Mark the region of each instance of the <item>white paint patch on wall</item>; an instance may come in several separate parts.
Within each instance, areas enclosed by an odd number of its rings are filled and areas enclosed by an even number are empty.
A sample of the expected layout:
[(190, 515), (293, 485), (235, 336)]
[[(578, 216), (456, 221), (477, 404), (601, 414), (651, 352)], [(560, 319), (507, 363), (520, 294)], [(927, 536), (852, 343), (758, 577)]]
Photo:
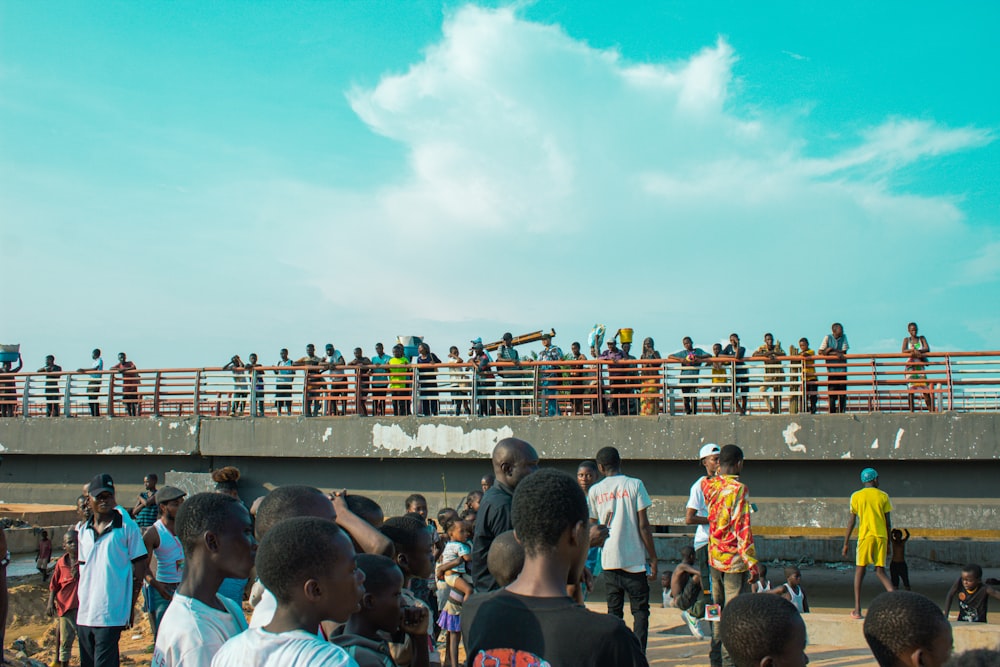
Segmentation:
[(792, 421), (782, 432), (785, 443), (791, 451), (805, 453), (807, 450), (806, 445), (798, 442), (797, 434), (801, 429), (800, 425)]
[(415, 436), (408, 434), (398, 424), (386, 425), (375, 423), (372, 429), (372, 443), (375, 448), (388, 450), (399, 453), (420, 450), (441, 455), (476, 452), (489, 456), (499, 440), (513, 436), (513, 432), (507, 425), (497, 429), (477, 429), (467, 432), (461, 427), (437, 424), (424, 424), (420, 425)]
[(332, 427), (327, 427), (322, 437), (322, 442), (327, 442), (332, 435)]
[(879, 441), (877, 437), (876, 437), (873, 441), (871, 445), (871, 449), (878, 449), (879, 447)]
[(905, 431), (903, 428), (899, 428), (895, 437), (894, 449), (899, 449), (901, 444), (901, 440), (903, 435)]

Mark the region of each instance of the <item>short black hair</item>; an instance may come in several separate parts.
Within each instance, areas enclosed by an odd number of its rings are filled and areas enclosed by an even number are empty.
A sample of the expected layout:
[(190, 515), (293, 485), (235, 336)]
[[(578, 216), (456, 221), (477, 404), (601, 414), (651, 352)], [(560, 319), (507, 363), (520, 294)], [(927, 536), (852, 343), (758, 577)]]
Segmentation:
[(722, 643), (729, 653), (736, 667), (749, 667), (759, 665), (763, 657), (777, 655), (783, 652), (792, 630), (797, 623), (803, 623), (800, 613), (792, 603), (778, 595), (754, 594), (738, 595), (726, 604), (722, 611), (719, 628)]
[(515, 491), (512, 502), (511, 521), (519, 541), (529, 555), (547, 552), (555, 548), (565, 530), (582, 521), (587, 522), (589, 515), (587, 500), (575, 478), (564, 472), (554, 469), (542, 469), (522, 480)]
[(443, 520), (439, 520), (442, 532), (446, 534), (450, 531), (451, 527), (457, 523), (464, 520), (464, 517), (461, 515), (447, 515)]
[(459, 518), (464, 521), (469, 520), (469, 516), (474, 518), (478, 516), (478, 511), (471, 508), (466, 508), (459, 513)]
[(962, 568), (962, 572), (965, 573), (971, 574), (978, 579), (982, 579), (982, 569), (980, 565), (971, 563), (966, 565)]
[(404, 505), (404, 509), (408, 509), (412, 504), (419, 501), (423, 502), (426, 507), (427, 503), (427, 499), (421, 494), (415, 493), (408, 496), (405, 500)]
[(974, 649), (962, 653), (951, 658), (945, 665), (945, 667), (995, 667), (1000, 664), (1000, 651), (989, 649)]
[(525, 550), (516, 538), (513, 530), (509, 530), (497, 536), (491, 544), (487, 557), (487, 568), (499, 586), (504, 587), (516, 579), (523, 568), (525, 556)]
[(303, 485), (289, 485), (276, 488), (269, 493), (261, 502), (257, 512), (255, 524), (257, 535), (262, 538), (268, 532), (279, 522), (294, 517), (305, 516), (320, 498), (326, 499), (325, 494), (317, 488)]
[(377, 502), (370, 498), (362, 495), (348, 494), (345, 498), (346, 505), (350, 511), (370, 524), (377, 527), (373, 520), (376, 517), (384, 517), (384, 513), (381, 507)]
[(365, 575), (364, 586), (366, 593), (378, 594), (384, 591), (391, 581), (390, 572), (397, 571), (402, 578), (402, 572), (392, 559), (380, 554), (359, 554), (356, 559), (357, 566)]
[(477, 498), (481, 501), (484, 494), (482, 490), (478, 489), (469, 492), (466, 497), (464, 504), (468, 507), (473, 499)]
[(786, 578), (794, 574), (801, 574), (800, 569), (796, 566), (788, 566), (784, 568), (784, 574)]
[(145, 477), (153, 480), (158, 481), (158, 475), (155, 473), (148, 473)]
[(926, 596), (911, 591), (893, 591), (880, 594), (871, 602), (863, 627), (864, 636), (876, 660), (881, 667), (892, 667), (896, 662), (898, 653), (919, 648), (930, 649), (934, 640), (948, 623), (939, 607)]
[(680, 549), (680, 553), (682, 557), (686, 558), (690, 556), (695, 554), (695, 549), (690, 545), (686, 545)]
[(410, 516), (401, 516), (387, 519), (380, 528), (382, 534), (393, 542), (396, 553), (413, 553), (418, 547), (418, 542), (421, 532), (427, 530), (426, 525), (421, 521)]
[(446, 507), (439, 510), (437, 514), (437, 521), (442, 527), (446, 519), (451, 515), (459, 516), (458, 511), (454, 508)]
[(744, 460), (744, 454), (742, 449), (738, 446), (734, 444), (727, 444), (721, 448), (719, 455), (719, 460), (720, 466), (729, 466), (736, 465)]
[(577, 469), (583, 468), (585, 467), (594, 471), (598, 473), (598, 468), (596, 460), (591, 459), (585, 459), (579, 463)]
[(335, 539), (343, 533), (335, 523), (314, 517), (292, 517), (276, 523), (261, 540), (256, 557), (256, 566), (259, 579), (280, 603), (291, 601), (294, 590), (310, 579), (316, 579), (329, 572), (331, 565), (345, 557), (344, 553), (336, 548)]
[(598, 451), (595, 458), (598, 465), (608, 468), (618, 469), (621, 464), (621, 458), (617, 449), (609, 446), (603, 448)]
[(180, 542), (186, 555), (194, 550), (206, 532), (219, 533), (222, 529), (232, 505), (241, 503), (238, 499), (228, 495), (210, 492), (195, 494), (189, 497), (179, 507), (175, 521), (175, 535)]

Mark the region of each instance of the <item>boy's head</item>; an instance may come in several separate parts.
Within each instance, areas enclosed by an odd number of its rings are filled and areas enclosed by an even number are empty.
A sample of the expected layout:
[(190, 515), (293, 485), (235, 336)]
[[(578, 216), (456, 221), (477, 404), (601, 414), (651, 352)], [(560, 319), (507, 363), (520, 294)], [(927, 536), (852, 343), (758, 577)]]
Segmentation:
[(967, 590), (971, 590), (976, 588), (981, 584), (982, 576), (982, 568), (977, 564), (968, 564), (962, 568), (961, 579), (963, 587)]
[(453, 508), (442, 508), (437, 515), (437, 521), (443, 530), (447, 522), (460, 518), (459, 513)]
[(49, 539), (48, 538), (48, 534), (46, 530), (42, 530), (40, 539), (45, 540)]
[(719, 460), (720, 472), (727, 474), (739, 474), (742, 469), (744, 461), (744, 454), (741, 448), (734, 444), (727, 444), (721, 448), (719, 455)]
[(893, 541), (898, 541), (902, 539), (902, 531), (899, 529), (891, 529), (890, 536)]
[(952, 627), (935, 603), (923, 595), (907, 591), (894, 591), (881, 594), (872, 601), (863, 628), (865, 638), (880, 667), (895, 667), (899, 665), (914, 667), (938, 667), (948, 661), (952, 646)]
[(500, 588), (505, 587), (515, 580), (523, 569), (525, 554), (524, 549), (518, 541), (512, 529), (497, 536), (492, 543), (487, 558), (487, 568)]
[(598, 468), (601, 473), (616, 472), (621, 469), (621, 459), (620, 454), (616, 448), (610, 446), (600, 449), (597, 453), (595, 457)]
[(405, 508), (407, 513), (415, 513), (420, 514), (423, 520), (426, 520), (428, 515), (428, 507), (426, 498), (420, 494), (412, 494), (405, 499)]
[(798, 567), (794, 566), (789, 566), (784, 568), (784, 574), (789, 585), (796, 586), (800, 585), (801, 581), (801, 573)]
[(291, 485), (275, 488), (261, 502), (256, 514), (256, 536), (260, 540), (278, 523), (289, 518), (300, 517), (315, 517), (332, 522), (336, 520), (336, 515), (331, 501), (323, 492), (316, 488), (302, 485)]
[(596, 461), (588, 459), (580, 462), (577, 471), (577, 481), (584, 493), (588, 492), (590, 487), (598, 480), (599, 473)]
[(78, 552), (78, 533), (75, 528), (70, 528), (64, 534), (62, 544), (63, 550), (70, 555), (72, 559), (76, 559)]
[(737, 667), (798, 667), (808, 664), (808, 658), (805, 653), (806, 641), (806, 628), (801, 616), (793, 604), (778, 595), (741, 595), (728, 602), (722, 612), (719, 628), (722, 642)]
[(767, 573), (767, 566), (763, 563), (758, 563), (758, 573), (760, 581), (766, 581)]
[(695, 551), (693, 547), (689, 545), (680, 548), (681, 561), (690, 565), (695, 563)]
[(417, 519), (410, 516), (389, 518), (385, 521), (380, 529), (383, 534), (393, 542), (395, 550), (395, 561), (406, 577), (428, 578), (433, 570), (433, 543), (432, 538), (424, 523)]
[(381, 526), (384, 520), (384, 513), (380, 505), (372, 499), (362, 495), (349, 494), (345, 496), (345, 501), (349, 510), (363, 520), (373, 526), (377, 528)]
[(182, 545), (186, 560), (191, 561), (202, 558), (225, 577), (238, 578), (247, 578), (254, 564), (257, 545), (248, 511), (239, 500), (227, 495), (215, 493), (200, 493), (192, 496), (178, 507), (174, 533)]
[(459, 517), (462, 521), (466, 522), (474, 529), (475, 524), (478, 513), (476, 510), (470, 509), (467, 508), (460, 513)]
[(714, 476), (718, 471), (720, 460), (720, 448), (717, 444), (709, 443), (702, 446), (699, 451), (699, 462), (705, 467), (707, 476)]
[(393, 634), (399, 628), (402, 605), (401, 593), (404, 577), (398, 566), (388, 557), (375, 554), (359, 554), (356, 560), (358, 569), (364, 574), (364, 592), (359, 613), (378, 629)]
[(861, 482), (866, 486), (873, 487), (878, 487), (879, 485), (878, 472), (874, 469), (870, 467), (863, 469), (860, 475)]
[(355, 564), (355, 552), (350, 540), (336, 524), (328, 520), (312, 517), (295, 517), (276, 523), (267, 533), (261, 542), (257, 557), (257, 573), (262, 583), (276, 597), (279, 607), (292, 605), (312, 618), (343, 623), (358, 610), (365, 591), (363, 584), (365, 577)]
[[(554, 554), (570, 566), (569, 580), (576, 583), (579, 579), (589, 546), (589, 513), (586, 497), (575, 479), (566, 473), (553, 469), (543, 469), (523, 481), (515, 492), (511, 509), (511, 521), (518, 540), (523, 547), (527, 557)], [(601, 465), (600, 454), (597, 462)]]

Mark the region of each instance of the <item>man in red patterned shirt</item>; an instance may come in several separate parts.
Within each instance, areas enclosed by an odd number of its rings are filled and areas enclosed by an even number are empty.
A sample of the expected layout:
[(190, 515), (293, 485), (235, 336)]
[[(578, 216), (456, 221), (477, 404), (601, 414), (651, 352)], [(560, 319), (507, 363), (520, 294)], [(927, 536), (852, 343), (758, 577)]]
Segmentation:
[[(716, 476), (703, 478), (702, 487), (708, 512), (709, 539), (708, 558), (711, 567), (713, 601), (720, 609), (737, 596), (749, 592), (749, 586), (758, 578), (757, 561), (750, 522), (751, 505), (748, 499), (746, 486), (738, 480), (744, 463), (744, 453), (738, 445), (730, 444), (722, 447), (719, 456), (719, 470)], [(713, 623), (712, 648), (722, 645), (717, 623)], [(733, 665), (732, 659), (723, 646), (722, 651), (722, 666), (727, 667)]]

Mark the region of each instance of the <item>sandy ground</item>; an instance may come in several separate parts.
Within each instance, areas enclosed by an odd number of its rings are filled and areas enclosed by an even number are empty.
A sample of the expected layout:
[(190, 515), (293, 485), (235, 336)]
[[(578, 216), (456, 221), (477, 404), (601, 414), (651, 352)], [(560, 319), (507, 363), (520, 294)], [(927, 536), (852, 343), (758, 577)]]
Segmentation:
[[(29, 657), (46, 665), (54, 659), (55, 623), (43, 614), (48, 592), (38, 575), (15, 578), (10, 587), (10, 608), (6, 635), (5, 658), (13, 665), (31, 664), (18, 659), (11, 646), (19, 637), (26, 637), (40, 645), (40, 649)], [(652, 603), (648, 657), (651, 665), (693, 667), (707, 664), (708, 642), (691, 636), (676, 609), (660, 608), (661, 595), (659, 586), (654, 586)], [(850, 622), (847, 616), (853, 604), (852, 583), (853, 567), (803, 566), (803, 584), (814, 612), (843, 614), (846, 622)], [(911, 582), (913, 590), (923, 593), (941, 604), (950, 585), (958, 577), (958, 569), (923, 563), (916, 567), (911, 563)], [(809, 646), (810, 664), (834, 667), (875, 664), (865, 646), (816, 646)], [(137, 666), (150, 665), (153, 638), (147, 621), (143, 617), (134, 628), (123, 633), (121, 643), (122, 663)], [(863, 591), (863, 606), (882, 590), (873, 574), (868, 574)], [(595, 611), (606, 611), (603, 589), (598, 584), (587, 605)], [(779, 565), (772, 565), (769, 578), (776, 586), (784, 579)], [(996, 624), (1000, 618), (993, 616), (990, 624)], [(78, 657), (74, 655), (73, 665), (79, 665)], [(985, 576), (998, 576), (992, 572)]]

